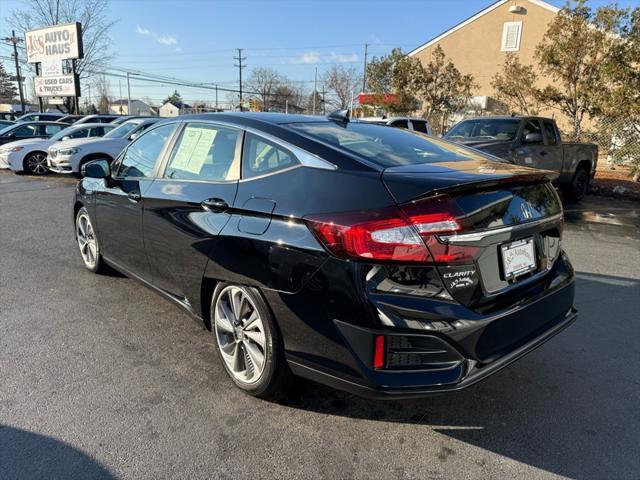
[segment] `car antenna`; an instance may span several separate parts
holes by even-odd
[[[337,110],[333,112],[326,116],[328,120],[340,122],[340,123],[345,124],[349,123],[350,119],[350,110],[348,109],[345,109],[341,110]]]

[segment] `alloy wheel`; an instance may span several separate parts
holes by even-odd
[[[27,167],[30,172],[36,175],[41,175],[47,173],[49,169],[47,163],[47,159],[45,154],[39,153],[35,153],[30,156],[27,160]]]
[[[78,244],[82,258],[85,264],[89,269],[93,269],[96,267],[98,260],[98,245],[90,219],[87,213],[81,212],[78,216],[76,222],[76,233]]]
[[[265,369],[266,351],[266,339],[264,323],[255,304],[243,288],[235,286],[228,286],[221,291],[216,300],[214,318],[215,334],[222,357],[230,374],[239,382],[246,384],[252,384],[258,381]]]

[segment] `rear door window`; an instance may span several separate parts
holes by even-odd
[[[236,158],[236,151],[240,132],[237,129],[214,125],[191,123],[186,126],[174,148],[164,175],[165,178],[187,180],[224,181],[239,180],[239,163]]]
[[[409,128],[408,124],[408,120],[398,120],[391,122],[389,125],[396,128],[407,129]]]
[[[55,134],[62,130],[64,128],[66,128],[66,125],[53,125],[49,124],[44,126],[44,129],[45,135],[50,136]]]
[[[274,172],[300,164],[293,154],[284,148],[268,140],[248,132],[245,137],[242,161],[242,174],[243,178],[250,178]]]
[[[543,121],[543,125],[545,133],[547,145],[556,145],[557,143],[557,138],[555,128],[553,123],[549,121]]]
[[[417,120],[412,120],[413,130],[422,133],[428,133],[427,125],[426,122]]]

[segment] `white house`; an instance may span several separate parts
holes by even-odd
[[[131,113],[129,112],[127,99],[119,99],[109,104],[109,114],[126,115],[152,115],[151,108],[148,104],[140,100],[131,99]]]
[[[162,117],[174,117],[179,115],[183,115],[192,113],[192,107],[184,103],[180,108],[170,102],[167,102],[159,108],[159,115]]]

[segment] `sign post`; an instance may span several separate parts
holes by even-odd
[[[80,86],[78,76],[76,72],[76,60],[84,57],[82,40],[81,25],[78,21],[74,23],[55,25],[32,30],[25,33],[25,43],[27,55],[27,62],[35,64],[36,68],[35,88],[39,101],[40,112],[43,109],[42,97],[74,97],[74,108],[77,114],[78,107],[77,97],[80,96]],[[71,60],[72,64],[72,69],[71,73],[64,74],[62,68],[62,61]]]

